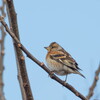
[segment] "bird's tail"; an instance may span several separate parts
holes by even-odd
[[[76,73],[80,75],[84,78],[87,78],[85,76],[78,71]]]

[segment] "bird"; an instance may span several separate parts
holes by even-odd
[[[63,50],[65,49],[58,44],[59,43],[53,42],[47,47],[43,47],[47,50],[46,60],[47,66],[49,70],[55,74],[62,76],[66,75],[65,82],[67,79],[67,75],[73,73],[74,74],[78,74],[85,78],[85,76],[78,71],[81,70],[78,66],[77,62],[73,59],[71,55],[65,50]]]

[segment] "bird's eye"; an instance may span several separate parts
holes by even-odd
[[[52,48],[56,48],[56,46],[52,46]]]
[[[53,46],[52,48],[54,48]]]

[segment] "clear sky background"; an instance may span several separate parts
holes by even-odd
[[[79,67],[84,71],[80,72],[87,78],[85,79],[78,75],[74,74],[69,75],[67,81],[70,84],[81,93],[85,96],[87,95],[89,88],[92,84],[96,69],[97,69],[99,64],[100,58],[100,0],[14,0],[14,3],[17,14],[19,30],[21,41],[22,43],[36,58],[45,63],[45,57],[47,52],[44,48],[44,46],[48,46],[51,42],[56,42],[60,44],[64,49],[68,51],[77,62],[79,65]],[[77,97],[70,91],[55,81],[50,78],[46,72],[28,58],[27,58],[25,54],[26,66],[27,64],[27,70],[32,90],[33,95],[35,100],[81,100]],[[16,63],[12,41],[11,37],[8,35],[6,36],[5,47],[5,57],[4,61],[5,65],[4,76],[4,84],[5,82],[4,89],[5,95],[7,100],[22,100],[21,96],[20,89],[17,77],[17,70]],[[95,87],[94,95],[91,100],[98,99],[100,99],[100,81],[99,79],[96,89]],[[58,76],[63,80],[64,80],[66,76]]]

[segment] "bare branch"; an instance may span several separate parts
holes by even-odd
[[[69,84],[67,83],[64,82],[66,81],[63,81],[60,79],[47,68],[44,64],[45,63],[42,63],[38,60],[25,48],[20,42],[14,34],[15,33],[11,32],[7,25],[3,20],[2,17],[0,19],[2,24],[3,24],[6,30],[9,34],[15,41],[17,46],[26,54],[29,58],[37,64],[48,73],[51,77],[53,79],[62,85],[67,88],[75,94],[75,95],[83,100],[87,100],[87,98],[86,98],[79,92],[73,87]]]
[[[23,100],[33,100],[33,97],[29,81],[26,68],[25,59],[21,59],[24,58],[22,51],[15,45],[15,41],[13,41],[15,51],[16,57],[17,66],[18,72],[18,78],[21,90]],[[8,17],[11,29],[12,32],[14,32],[14,34],[18,39],[20,42],[19,35],[18,27],[17,20],[17,14],[16,14],[13,2],[13,0],[6,0],[7,5],[7,9]]]
[[[96,87],[97,83],[99,79],[100,69],[100,63],[99,66],[96,72],[95,73],[94,81],[93,82],[89,90],[89,92],[87,96],[87,99],[89,99],[93,96],[95,87]]]
[[[5,97],[3,91],[4,84],[3,81],[3,76],[4,66],[4,62],[3,64],[4,60],[4,48],[5,50],[4,46],[5,36],[6,35],[4,29],[3,25],[1,25],[0,28],[1,32],[0,43],[0,100],[5,100]],[[6,15],[4,10],[5,6],[5,4],[4,0],[2,0],[2,6],[0,8],[1,15],[5,17],[5,15]]]

